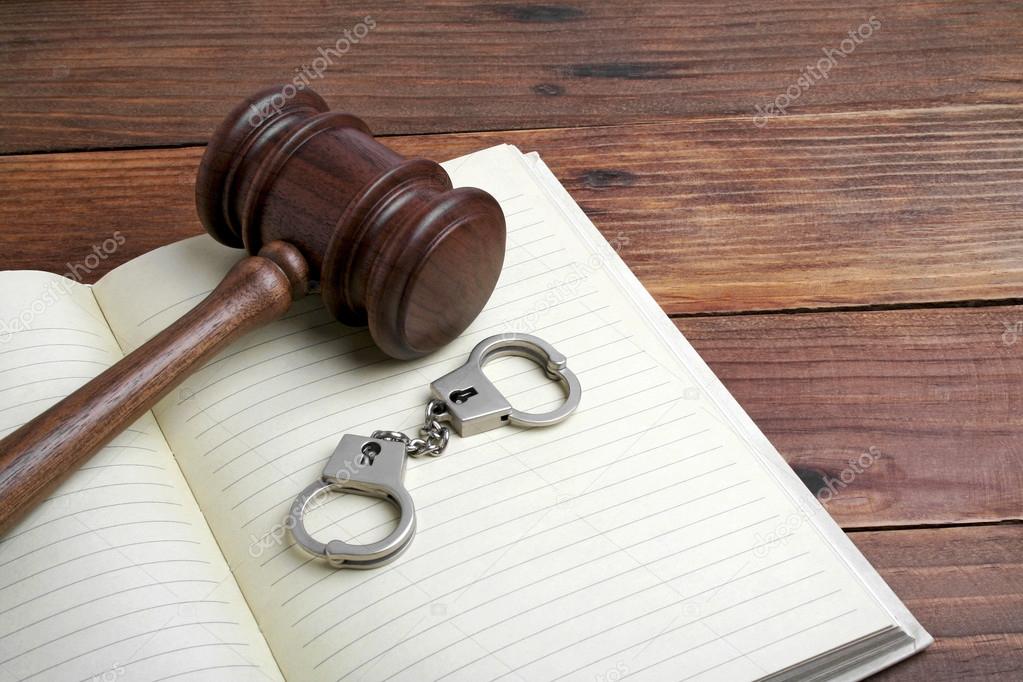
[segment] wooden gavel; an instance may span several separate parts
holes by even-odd
[[[50,493],[56,485],[226,345],[248,331],[281,317],[317,281],[329,313],[347,325],[367,326],[380,350],[395,358],[410,359],[432,352],[457,337],[479,314],[494,289],[502,267],[505,250],[505,223],[501,208],[493,197],[478,188],[453,189],[447,173],[432,160],[405,158],[375,140],[363,121],[353,116],[330,111],[322,98],[307,88],[286,99],[280,86],[259,92],[236,107],[216,131],[202,159],[196,186],[197,212],[207,231],[217,240],[250,253],[233,267],[210,295],[180,319],[94,379],[0,441],[0,533]]]

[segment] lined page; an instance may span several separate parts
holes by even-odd
[[[515,148],[498,146],[445,164],[456,183],[481,186],[500,200],[508,221],[508,250],[502,278],[486,310],[458,341],[419,362],[392,362],[375,349],[365,330],[346,328],[332,321],[315,297],[300,302],[285,318],[242,340],[207,365],[154,411],[287,677],[298,680],[425,680],[755,679],[893,625],[891,618],[821,538],[684,366],[608,274],[621,264],[603,250],[591,250],[533,178]],[[560,426],[530,430],[507,427],[464,440],[455,436],[443,457],[409,461],[406,483],[416,503],[419,529],[409,550],[395,563],[374,571],[334,570],[296,550],[282,525],[292,498],[317,477],[341,434],[418,427],[432,380],[464,362],[473,345],[490,334],[518,330],[538,334],[566,354],[584,389],[580,410]],[[122,345],[134,346],[195,303],[239,256],[204,237],[167,248],[116,271],[97,286],[97,295]],[[354,496],[334,496],[309,518],[316,536],[367,542],[385,536],[395,516],[386,504]],[[560,398],[554,386],[521,358],[505,358],[488,365],[488,373],[519,409],[546,410]],[[164,281],[158,303],[126,296],[145,275]]]
[[[183,676],[196,680],[279,680],[279,671],[151,413],[146,415],[76,472],[24,520],[0,538],[0,680],[161,680]],[[0,272],[0,318],[4,323],[0,344],[0,436],[5,436],[122,357],[89,287],[42,272]]]

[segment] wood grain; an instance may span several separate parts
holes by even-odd
[[[575,0],[543,4],[444,0],[421,6],[387,0],[355,6],[335,0],[297,0],[286,7],[240,0],[219,3],[21,0],[0,3],[0,156],[0,212],[0,268],[43,268],[92,282],[112,267],[160,245],[201,232],[192,194],[202,145],[236,100],[265,85],[290,79],[368,15],[376,27],[311,83],[334,106],[360,115],[399,152],[441,160],[504,141],[538,151],[668,312],[690,317],[676,321],[723,381],[845,528],[854,541],[937,640],[931,649],[874,678],[906,681],[1023,679],[1023,314],[1023,294],[1023,1],[978,0],[720,3]],[[798,84],[806,69],[873,16],[881,28],[808,88]],[[755,107],[766,105],[794,85],[799,92],[785,116],[755,121]],[[738,313],[915,305],[944,307],[866,312]],[[845,483],[841,475],[864,453],[877,460]],[[35,155],[39,152],[158,146],[152,150]],[[113,253],[99,246],[116,232],[126,239]],[[945,528],[928,526],[990,521],[1003,524]]]
[[[851,538],[911,611],[937,640],[929,649],[872,678],[875,682],[954,680],[958,682],[1016,682],[1023,678],[1023,564],[1023,525],[996,526],[853,533]]]
[[[292,245],[280,241],[268,243],[258,256],[245,257],[230,270],[212,293],[184,316],[81,387],[5,437],[0,443],[0,534],[9,529],[85,461],[128,427],[216,353],[248,331],[280,317],[288,310],[297,293],[307,289],[308,266]]]
[[[367,326],[377,347],[392,358],[407,359],[424,356],[457,338],[481,312],[496,286],[505,256],[506,224],[500,204],[489,194],[477,188],[452,188],[451,178],[435,161],[405,158],[373,137],[360,118],[334,111],[311,88],[284,102],[276,102],[277,91],[271,88],[247,96],[224,118],[203,155],[196,183],[196,209],[203,226],[218,242],[255,254],[263,244],[278,239],[294,246],[308,262],[310,277],[318,283],[324,304],[335,319],[352,326]],[[462,293],[439,306],[435,303],[452,290]]]
[[[921,0],[885,3],[862,0],[824,3],[790,0],[756,3],[666,3],[578,1],[546,3],[447,1],[425,5],[388,1],[351,4],[330,0],[296,0],[286,6],[240,1],[211,4],[161,0],[65,2],[26,0],[0,3],[0,95],[4,102],[4,124],[0,130],[0,151],[9,152],[203,143],[233,102],[263,86],[291,80],[304,67],[321,67],[313,85],[330,100],[365,118],[376,133],[412,133],[615,124],[705,114],[752,113],[793,86],[799,95],[788,111],[810,112],[933,105],[1019,102],[1023,93],[1023,3],[1000,0]],[[873,16],[879,28],[810,86],[800,87],[797,80],[829,50],[835,50]],[[315,63],[368,16],[376,27],[335,58]]]
[[[843,527],[859,528],[1023,519],[1023,306],[773,315],[746,315],[676,320],[678,326],[744,408]]]
[[[1017,299],[1023,291],[1023,106],[787,117],[759,129],[743,116],[649,125],[387,138],[383,141],[404,154],[444,159],[502,142],[537,150],[608,238],[621,245],[621,255],[667,312],[675,314],[901,304],[947,301]],[[0,157],[0,223],[8,237],[0,254],[1,268],[43,268],[63,273],[91,253],[93,244],[120,230],[127,242],[82,277],[91,281],[113,266],[163,244],[201,232],[191,192],[202,148]]]

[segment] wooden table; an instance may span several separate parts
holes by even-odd
[[[606,236],[618,239],[627,262],[813,491],[820,489],[865,451],[881,459],[829,502],[829,510],[938,641],[930,650],[879,676],[891,680],[1023,680],[1023,211],[1023,3],[983,0],[709,3],[582,1],[543,5],[442,2],[435,6],[302,0],[287,3],[27,2],[0,4],[0,267],[65,271],[118,230],[127,241],[85,280],[159,245],[200,232],[191,195],[197,163],[212,128],[236,100],[265,85],[289,80],[306,64],[312,85],[333,105],[356,112],[400,151],[443,159],[503,141],[539,152]],[[360,22],[373,27],[320,71],[315,60]]]

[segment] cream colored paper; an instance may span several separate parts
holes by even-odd
[[[0,538],[0,680],[159,680],[186,677],[196,680],[280,680],[280,673],[152,414],[146,415],[76,472],[24,520]],[[0,322],[0,435],[5,435],[123,357],[90,288],[46,272],[0,272]]]
[[[207,365],[153,411],[286,677],[296,680],[689,679],[757,679],[839,646],[896,627],[892,616],[815,530],[812,514],[786,493],[717,404],[611,276],[619,262],[603,249],[590,247],[529,171],[516,149],[500,146],[446,164],[456,183],[480,186],[500,199],[508,220],[508,254],[500,284],[486,310],[459,340],[430,357],[414,362],[392,362],[375,349],[365,330],[345,328],[331,320],[315,297],[299,302],[284,319],[248,336]],[[541,335],[566,354],[585,387],[580,412],[558,427],[531,431],[506,428],[465,440],[455,438],[443,458],[410,461],[406,483],[416,501],[420,528],[409,552],[387,568],[371,571],[333,570],[295,550],[282,525],[291,498],[316,477],[342,433],[416,428],[433,379],[461,363],[474,344],[491,333],[519,330]],[[213,287],[238,254],[201,237],[159,250],[121,267],[96,285],[96,295],[122,347],[133,348],[185,311]],[[326,538],[336,533],[362,542],[380,536],[393,516],[384,504],[348,496],[326,505],[310,523]],[[496,361],[490,372],[518,407],[532,408],[554,399],[550,385],[520,361]]]

